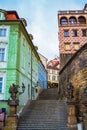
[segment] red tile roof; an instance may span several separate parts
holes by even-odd
[[[9,20],[15,20],[20,19],[16,11],[5,11],[7,12],[6,15],[6,19]]]
[[[47,65],[48,68],[58,69],[59,67],[59,59],[57,58],[54,59],[49,61]]]

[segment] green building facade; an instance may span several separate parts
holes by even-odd
[[[37,52],[31,40],[27,31],[23,20],[19,18],[19,17],[15,11],[6,11],[0,10],[0,16],[2,16],[0,20],[0,103],[0,108],[6,107],[5,108],[8,110],[7,100],[10,98],[9,89],[9,88],[13,83],[16,85],[17,85],[19,91],[18,95],[19,103],[19,107],[23,106],[28,102],[26,101],[36,99],[37,95],[36,89],[38,81],[38,65],[39,57]],[[24,84],[25,88],[25,90],[23,94],[22,92],[22,84]]]

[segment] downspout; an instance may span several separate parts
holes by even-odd
[[[32,49],[31,51],[31,101],[32,99]]]

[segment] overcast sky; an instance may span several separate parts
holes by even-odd
[[[32,34],[34,38],[33,43],[34,45],[38,46],[38,52],[45,56],[48,60],[53,59],[56,57],[54,56],[59,56],[59,50],[58,33],[58,24],[57,15],[59,10],[82,10],[87,2],[87,0],[0,0],[0,9],[11,10],[16,10],[20,18],[25,18],[27,22],[27,27],[28,33]]]

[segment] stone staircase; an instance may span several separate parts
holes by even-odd
[[[58,88],[56,87],[57,88],[52,88],[44,89],[39,95],[37,99],[42,100],[57,100],[57,95],[58,97],[57,91],[58,93]]]
[[[62,100],[57,100],[57,88],[50,88],[52,89],[43,90],[43,91],[39,96],[37,100],[32,100],[30,104],[28,106],[28,103],[25,109],[19,119],[18,128],[18,130],[67,130],[67,107],[66,103]]]

